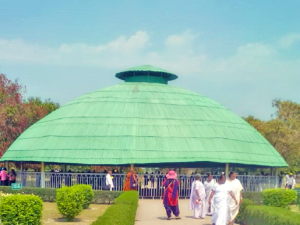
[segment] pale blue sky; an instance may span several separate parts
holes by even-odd
[[[20,82],[27,86],[27,96],[38,96],[51,99],[63,104],[87,92],[122,82],[113,77],[115,73],[126,68],[143,64],[151,64],[171,71],[179,75],[179,79],[169,84],[187,88],[210,97],[224,105],[241,116],[253,115],[262,119],[269,119],[274,110],[271,106],[271,101],[275,98],[287,99],[300,102],[300,1],[211,1],[166,1],[48,1],[8,1],[0,0],[0,72],[5,74],[11,79],[19,78]]]

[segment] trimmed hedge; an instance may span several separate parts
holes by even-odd
[[[236,222],[243,225],[245,224],[246,217],[245,212],[246,207],[250,206],[251,205],[257,205],[254,201],[247,199],[243,199],[243,203],[240,206],[239,214],[238,214],[236,218]]]
[[[258,205],[262,204],[262,193],[260,192],[243,192],[243,197],[244,199],[248,199],[253,201]]]
[[[91,186],[90,185],[86,185],[82,184],[83,185],[75,185],[74,187],[81,191],[83,195],[84,199],[83,204],[83,209],[87,209],[92,202],[94,198],[94,194]]]
[[[80,188],[74,186],[72,187],[64,187],[56,190],[56,201],[59,212],[69,221],[70,221],[76,216],[83,210],[84,197],[83,193]]]
[[[137,191],[127,191],[129,192],[125,192],[117,198],[114,205],[107,209],[105,213],[101,216],[94,222],[91,224],[94,225],[134,225],[139,196]]]
[[[38,196],[45,202],[54,202],[56,197],[56,189],[50,188],[45,188],[25,187],[20,190],[11,190],[11,188],[6,186],[0,186],[0,192],[7,193],[16,194],[20,193],[21,194],[32,194]],[[120,196],[123,192],[115,191],[99,191],[97,190],[92,192],[94,192],[94,198],[92,202],[92,203],[97,204],[113,204],[115,199]]]
[[[245,210],[245,224],[250,225],[300,225],[300,214],[294,213],[286,209],[278,207],[262,206],[247,206]]]
[[[267,189],[262,192],[263,204],[267,206],[280,207],[284,208],[286,207],[297,199],[297,192],[293,190],[279,189]]]
[[[0,207],[0,218],[3,225],[22,224],[28,224],[37,225],[41,224],[42,212],[43,206],[43,202],[40,197],[32,195],[12,195],[6,196],[1,198]]]

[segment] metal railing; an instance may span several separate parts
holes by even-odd
[[[59,188],[63,186],[70,186],[78,184],[84,184],[91,185],[94,190],[102,190],[106,183],[106,174],[102,173],[67,173],[45,172],[45,188]],[[138,174],[138,189],[140,197],[145,198],[161,198],[163,194],[163,190],[162,184],[165,179],[164,175],[156,174]],[[264,190],[264,189],[280,187],[280,182],[277,176],[265,176],[243,175],[239,175],[238,178],[242,184],[245,192],[251,191],[260,192]],[[17,182],[22,184],[25,187],[41,187],[41,172],[19,172],[17,175]],[[178,175],[178,180],[180,184],[179,189],[179,198],[188,198],[190,195],[192,183],[194,180],[194,176]],[[122,191],[126,175],[127,174],[113,174],[114,191]],[[204,175],[202,178],[203,182],[208,178]],[[218,176],[214,176],[214,180],[218,181]]]

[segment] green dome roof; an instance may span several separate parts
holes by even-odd
[[[105,88],[82,96],[72,101],[44,118],[25,131],[10,147],[0,161],[20,161],[99,165],[168,165],[195,166],[199,167],[216,163],[230,163],[248,165],[279,167],[287,166],[286,162],[265,138],[244,120],[213,100],[188,90],[167,85],[160,81],[175,78],[174,74],[151,67],[138,67],[138,69],[131,69],[117,74],[117,77],[125,80],[131,77],[122,76],[129,71],[139,74],[139,71],[149,72],[149,78],[156,72],[172,75],[170,77],[162,76],[157,81],[143,82],[146,77],[142,73],[139,81],[126,82]]]

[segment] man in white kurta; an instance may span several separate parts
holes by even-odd
[[[106,176],[106,186],[109,186],[110,190],[111,192],[114,187],[111,175],[112,175],[112,172],[110,171],[109,170]]]
[[[242,193],[243,187],[241,183],[238,179],[236,179],[237,174],[238,173],[235,172],[231,173],[229,178],[228,181],[227,181],[231,191],[232,191],[235,196],[238,203],[239,204],[236,204],[234,199],[231,197],[228,198],[228,203],[230,210],[230,215],[229,219],[230,223],[228,224],[233,224],[235,219],[239,212],[240,205],[242,202]]]
[[[192,188],[190,197],[190,201],[189,206],[190,210],[194,210],[194,218],[197,219],[201,219],[205,218],[206,213],[205,210],[205,196],[206,198],[205,190],[204,186],[201,181],[201,176],[200,174],[196,174],[195,176],[195,180],[192,185]]]
[[[209,174],[207,179],[208,180],[204,182],[204,186],[206,194],[205,207],[206,215],[212,215],[213,211],[213,204],[210,205],[208,201],[209,201],[209,198],[214,186],[215,186],[216,182],[216,180],[215,179],[211,179],[214,177],[210,174]],[[211,202],[213,203],[213,198]]]

